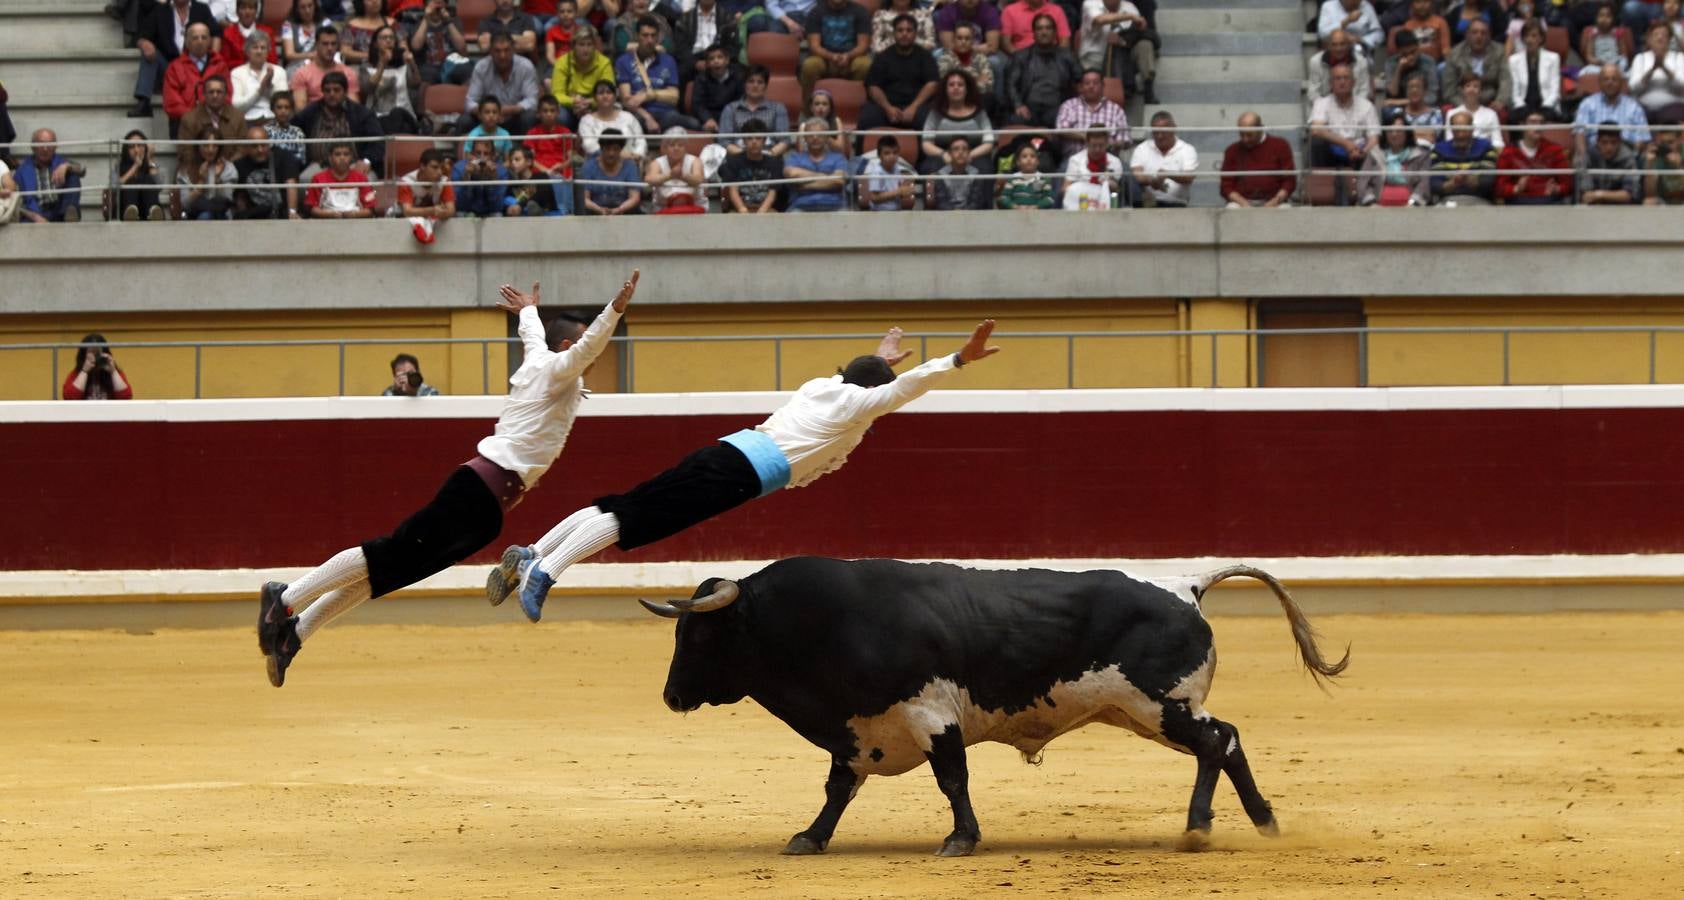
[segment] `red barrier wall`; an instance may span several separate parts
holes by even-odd
[[[1401,555],[1678,552],[1684,543],[1684,409],[1226,412],[904,413],[881,419],[845,468],[806,488],[779,492],[658,545],[603,560],[761,559],[800,554],[958,558]],[[489,424],[481,419],[349,419],[278,422],[13,423],[0,427],[0,455],[8,470],[0,487],[0,569],[161,569],[305,565],[389,528],[428,499],[451,468],[468,457]],[[686,451],[753,420],[744,416],[625,416],[582,420],[560,461],[504,527],[506,540],[527,540],[600,493],[623,490],[678,460]],[[478,558],[491,560],[501,541]]]

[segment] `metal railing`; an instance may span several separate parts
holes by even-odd
[[[1658,383],[1660,335],[1684,335],[1684,326],[1491,326],[1298,328],[1019,332],[996,332],[994,340],[1008,344],[1015,341],[1063,341],[1064,388],[1136,387],[1128,383],[1079,384],[1078,359],[1086,354],[1106,352],[1079,344],[1121,340],[1176,340],[1176,369],[1187,387],[1223,387],[1224,344],[1231,364],[1237,353],[1247,368],[1241,386],[1253,386],[1259,379],[1269,338],[1315,336],[1354,336],[1359,386],[1369,386],[1371,341],[1378,337],[1489,336],[1499,341],[1500,384],[1512,385],[1514,345],[1516,336],[1638,335],[1646,337],[1646,378],[1625,383]],[[194,399],[204,397],[205,350],[236,348],[335,348],[337,359],[337,396],[346,396],[346,348],[367,347],[479,347],[481,393],[492,394],[492,367],[492,347],[502,345],[508,353],[500,362],[511,368],[518,360],[519,339],[510,338],[398,338],[202,341],[110,341],[104,346],[116,350],[179,350],[192,352]],[[612,337],[612,349],[619,354],[621,391],[636,392],[636,350],[642,345],[646,356],[661,347],[718,343],[772,344],[767,390],[784,390],[785,345],[819,341],[857,341],[869,346],[882,338],[881,333]],[[61,386],[61,358],[84,345],[77,342],[0,343],[0,353],[46,351],[52,360],[42,373],[49,374],[47,399],[57,399]],[[906,346],[916,345],[919,359],[929,359],[933,348],[938,355],[956,349],[969,333],[961,332],[906,333]],[[1208,372],[1194,371],[1196,354],[1208,353]],[[1237,350],[1226,339],[1242,339],[1245,345]],[[817,370],[800,374],[803,379],[828,373]]]

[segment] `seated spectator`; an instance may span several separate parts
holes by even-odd
[[[1032,45],[1016,52],[1007,75],[1006,98],[1012,109],[1010,123],[1046,127],[1055,127],[1060,105],[1073,94],[1081,73],[1075,59],[1068,49],[1060,45],[1054,16],[1043,12],[1034,22],[1034,39]],[[1058,7],[1043,3],[1042,8],[1057,11]],[[1013,7],[1021,6],[1027,0],[1019,0]]]
[[[716,47],[729,61],[743,52],[736,20],[738,13],[716,0],[696,0],[695,4],[680,16],[675,29],[676,58],[684,81],[702,80],[710,69],[709,55]],[[713,117],[717,121],[717,111],[732,97],[710,108],[715,110]],[[720,73],[732,72],[732,67],[727,66]],[[697,112],[697,119],[704,118]]]
[[[1385,124],[1391,126],[1384,131],[1379,143],[1370,148],[1364,159],[1357,185],[1358,204],[1362,206],[1428,206],[1431,201],[1429,178],[1425,175],[1433,158],[1429,149],[1416,140],[1413,132],[1396,126],[1406,124],[1399,113],[1392,111],[1387,114]]]
[[[767,151],[766,125],[758,120],[749,120],[742,127],[743,137],[740,151],[729,155],[718,171],[720,179],[725,185],[724,194],[727,210],[740,213],[760,213],[775,212],[780,186],[766,183],[784,177],[783,165],[780,158]]]
[[[1082,67],[1120,76],[1128,89],[1133,90],[1135,76],[1140,77],[1144,103],[1151,105],[1159,103],[1155,94],[1156,36],[1136,5],[1126,0],[1084,0],[1082,11],[1082,24],[1078,42],[1080,63]]]
[[[406,42],[416,63],[422,86],[440,83],[455,84],[465,83],[471,73],[471,66],[461,61],[469,49],[462,23],[452,12],[445,0],[427,0],[424,11],[407,33]]]
[[[1123,163],[1119,157],[1109,152],[1109,135],[1103,129],[1088,132],[1084,151],[1069,156],[1066,163],[1063,202],[1064,210],[1101,210],[1113,208],[1114,204],[1123,202]]]
[[[1543,111],[1548,120],[1555,121],[1561,118],[1560,100],[1561,86],[1561,59],[1558,54],[1543,48],[1545,35],[1544,28],[1538,20],[1523,23],[1521,31],[1522,49],[1510,56],[1508,62],[1512,86],[1510,122],[1523,122],[1531,111]]]
[[[1064,10],[1060,5],[1042,0],[1017,0],[1002,6],[1000,12],[1002,35],[1005,50],[1015,55],[1040,42],[1042,38],[1036,33],[1038,26],[1035,20],[1042,16],[1050,17],[1054,29],[1053,44],[1062,47],[1070,44],[1071,28]]]
[[[622,14],[615,19],[613,27],[607,31],[607,45],[616,59],[636,45],[638,21],[652,13],[650,0],[625,0]],[[661,16],[655,16],[659,34],[657,40],[658,45],[670,54],[675,47],[668,19]]]
[[[128,400],[133,398],[132,386],[123,370],[116,363],[104,336],[96,332],[83,336],[75,362],[62,387],[62,395],[64,400]]]
[[[1432,152],[1431,169],[1438,174],[1431,178],[1431,191],[1441,204],[1448,206],[1488,205],[1493,197],[1494,183],[1491,173],[1496,169],[1496,152],[1491,143],[1475,136],[1472,116],[1465,111],[1457,111],[1450,115],[1450,136],[1436,144]]]
[[[477,111],[478,124],[465,135],[462,144],[465,153],[475,140],[481,138],[493,139],[497,157],[503,160],[514,146],[512,135],[500,125],[503,120],[501,104],[494,95],[481,98]]]
[[[800,120],[817,119],[825,121],[827,131],[834,132],[827,137],[827,142],[833,150],[846,155],[848,151],[847,131],[836,112],[834,98],[827,89],[815,89],[810,95]]]
[[[535,170],[554,178],[569,179],[573,177],[572,165],[576,144],[573,131],[560,123],[560,104],[553,95],[546,94],[539,99],[539,122],[525,136],[525,143],[532,151]]]
[[[133,93],[136,103],[128,113],[129,117],[148,118],[152,116],[151,97],[164,86],[168,69],[187,49],[188,37],[194,26],[201,26],[207,40],[196,56],[199,61],[207,60],[210,51],[209,40],[216,22],[208,6],[194,0],[170,0],[170,2],[149,5],[137,27],[136,45],[140,55],[139,69]],[[207,63],[195,63],[195,71],[202,73]],[[198,100],[195,96],[183,99],[187,106]]]
[[[949,146],[956,137],[963,136],[966,140],[968,162],[974,162],[979,169],[992,170],[995,136],[989,116],[982,107],[980,93],[969,72],[960,68],[947,72],[942,81],[942,89],[926,122],[921,139],[922,159],[919,170],[929,173],[950,163]]]
[[[315,43],[319,28],[332,26],[331,19],[321,14],[317,0],[294,0],[294,4],[286,21],[282,24],[278,47],[281,59],[289,76],[295,75],[300,68],[315,55]]]
[[[278,65],[266,61],[270,39],[266,33],[258,32],[244,44],[247,59],[230,73],[230,87],[233,107],[242,115],[247,123],[265,125],[273,116],[270,99],[278,92],[289,91],[286,72]]]
[[[233,203],[234,186],[239,182],[238,171],[227,158],[215,127],[207,127],[199,132],[183,131],[199,143],[182,147],[182,159],[178,164],[176,182],[177,188],[171,203],[177,218],[199,220],[224,220],[229,218]]]
[[[1596,10],[1594,25],[1582,30],[1579,43],[1579,54],[1585,65],[1580,72],[1599,71],[1606,65],[1614,65],[1622,74],[1626,71],[1634,51],[1634,41],[1631,33],[1627,28],[1616,24],[1613,3],[1601,3]]]
[[[656,214],[702,214],[707,212],[702,192],[705,179],[701,159],[687,150],[687,132],[682,128],[673,127],[665,132],[661,144],[662,153],[649,160],[643,179],[653,190],[654,210]]]
[[[410,222],[413,234],[418,242],[425,244],[434,243],[437,225],[455,216],[456,210],[456,196],[446,170],[446,155],[434,146],[422,151],[417,169],[400,177],[397,194],[399,212]]]
[[[251,125],[244,136],[255,143],[245,145],[234,163],[237,183],[242,186],[233,195],[233,218],[238,220],[255,219],[297,219],[299,206],[298,185],[302,168],[289,153],[272,149],[263,126]]]
[[[1034,145],[1024,145],[1018,149],[1013,160],[1016,176],[1003,182],[998,202],[1000,209],[1032,210],[1039,209],[1052,209],[1056,206],[1051,177],[1041,173],[1039,154]],[[1121,170],[1120,159],[1117,165],[1119,175]]]
[[[81,180],[87,174],[84,167],[57,154],[57,136],[51,129],[41,128],[30,136],[33,145],[30,158],[22,162],[13,178],[18,190],[24,194],[20,215],[21,221],[34,223],[77,222],[81,220],[80,202]],[[44,190],[59,192],[43,194],[33,193]]]
[[[1468,26],[1466,40],[1451,51],[1441,73],[1441,89],[1447,93],[1454,86],[1459,92],[1466,75],[1473,74],[1481,79],[1480,103],[1495,109],[1500,113],[1506,110],[1513,91],[1509,66],[1501,45],[1491,41],[1491,27],[1482,20],[1476,20]],[[1455,97],[1441,96],[1442,102],[1451,102]]]
[[[1558,175],[1497,175],[1495,191],[1498,202],[1510,205],[1556,204],[1569,202],[1573,193],[1572,164],[1564,148],[1542,137],[1542,128],[1549,120],[1541,110],[1531,110],[1525,117],[1521,131],[1521,139],[1506,146],[1498,156],[1497,165],[1499,171],[1551,169],[1570,170]]]
[[[374,218],[375,191],[364,174],[352,166],[357,153],[349,142],[340,142],[329,145],[328,166],[313,177],[305,200],[311,217],[322,219],[349,219]]]
[[[458,120],[458,133],[465,133],[478,123],[473,114],[482,99],[490,95],[500,100],[503,124],[512,134],[521,135],[535,122],[538,90],[537,74],[531,61],[515,53],[514,39],[506,34],[500,34],[490,38],[490,55],[475,64],[469,83],[463,114]]]
[[[347,79],[343,73],[330,72],[323,76],[321,83],[322,98],[299,112],[293,121],[309,138],[345,138],[362,139],[352,142],[359,155],[355,166],[361,174],[384,171],[384,134],[374,114],[366,107],[350,99]],[[323,143],[307,144],[308,162],[318,166],[328,165],[331,145]],[[314,174],[306,168],[306,176]]]
[[[504,214],[510,216],[542,216],[557,210],[555,185],[547,183],[509,185],[508,196],[511,202]],[[511,182],[547,182],[547,177],[534,168],[532,151],[523,145],[516,145],[507,156],[507,175]]]
[[[395,26],[395,21],[388,14],[384,0],[355,0],[355,15],[345,20],[340,30],[342,47],[341,54],[344,63],[358,68],[367,62],[374,34],[381,28]]]
[[[1368,149],[1378,142],[1379,119],[1373,103],[1354,95],[1354,79],[1349,67],[1339,66],[1332,71],[1330,81],[1331,93],[1315,101],[1310,116],[1312,165],[1318,168],[1356,168],[1366,156]]]
[[[292,123],[295,110],[293,94],[286,91],[280,91],[270,98],[270,107],[275,119],[263,127],[275,151],[289,153],[299,165],[303,166],[306,161],[305,146],[302,142],[305,136],[303,130]]]
[[[1451,27],[1451,38],[1453,45],[1465,41],[1475,22],[1485,24],[1493,37],[1506,34],[1507,26],[1507,16],[1494,0],[1466,0],[1456,4],[1446,11],[1445,16]],[[1503,6],[1509,5],[1514,0],[1504,0]]]
[[[580,171],[583,190],[583,205],[587,213],[592,215],[613,216],[639,213],[643,195],[643,190],[636,164],[627,161],[623,153],[627,141],[616,129],[609,129],[600,136],[600,152],[586,161]],[[623,186],[599,182],[623,182]]]
[[[1671,49],[1675,50],[1684,51],[1684,0],[1663,0],[1661,13],[1657,16],[1657,20],[1667,25],[1672,37]]]
[[[1436,14],[1434,0],[1409,0],[1407,18],[1391,30],[1388,51],[1395,53],[1397,49],[1396,37],[1406,30],[1415,35],[1422,52],[1437,62],[1443,62],[1449,55],[1451,48],[1451,27],[1444,18]]]
[[[1645,43],[1646,49],[1633,58],[1628,75],[1633,95],[1652,122],[1684,120],[1684,53],[1671,49],[1671,31],[1664,22],[1655,22],[1647,31]]]
[[[808,17],[812,10],[819,4],[820,0],[767,0],[764,7],[765,16],[750,19],[746,29],[749,34],[765,31],[794,35],[799,41],[803,39],[809,30]],[[750,9],[745,15],[751,15],[754,10]]]
[[[1318,36],[1324,43],[1329,41],[1334,32],[1342,30],[1363,46],[1368,55],[1373,55],[1386,36],[1374,7],[1366,0],[1323,0],[1320,7],[1317,29]]]
[[[719,141],[732,156],[741,153],[746,149],[744,139],[728,136],[748,132],[747,123],[757,122],[763,126],[765,131],[774,135],[766,152],[779,157],[789,148],[789,139],[783,136],[790,132],[789,112],[783,104],[766,99],[766,91],[770,78],[769,71],[763,66],[750,66],[745,79],[743,98],[727,105],[720,120]]]
[[[680,73],[677,63],[671,55],[662,50],[657,42],[660,32],[659,19],[652,15],[645,15],[638,24],[636,45],[621,55],[614,66],[621,106],[637,117],[646,134],[659,134],[672,127],[688,129],[697,127],[700,123],[676,109],[680,99]]]
[[[1382,93],[1384,100],[1383,106],[1402,107],[1407,103],[1407,80],[1418,75],[1424,81],[1425,95],[1437,99],[1440,95],[1437,63],[1423,53],[1414,32],[1402,31],[1395,38],[1396,49],[1387,62],[1383,77]]]
[[[787,212],[827,212],[844,208],[844,191],[847,181],[848,166],[845,157],[830,148],[824,135],[825,125],[821,120],[807,120],[801,127],[803,148],[789,150],[784,159],[784,177],[809,179],[791,186]]]
[[[1445,124],[1443,110],[1435,103],[1428,100],[1426,75],[1416,71],[1405,80],[1405,104],[1398,110],[1402,115],[1402,121],[1413,128],[1417,141],[1423,144],[1424,148],[1430,148],[1436,141]]]
[[[1228,208],[1268,208],[1289,206],[1289,200],[1296,187],[1295,167],[1291,148],[1284,139],[1264,133],[1262,119],[1256,112],[1246,111],[1239,116],[1237,123],[1241,130],[1238,140],[1226,148],[1221,166],[1220,192]],[[1242,174],[1247,172],[1278,173],[1250,175]]]
[[[610,131],[621,137],[622,154],[640,161],[648,154],[642,130],[635,116],[619,107],[616,101],[616,87],[612,81],[598,83],[595,92],[595,107],[578,121],[578,131],[585,157],[595,156],[600,150],[599,139]]]
[[[700,130],[712,133],[719,133],[726,106],[744,97],[744,78],[741,68],[734,64],[723,47],[716,45],[707,49],[705,68],[695,79],[692,91],[692,115],[701,123]]]
[[[979,0],[954,0],[937,8],[934,18],[938,41],[944,50],[937,58],[944,74],[952,67],[962,67],[972,72],[985,96],[998,97],[997,88],[1003,86],[1010,57],[1004,50],[999,13],[993,4]],[[961,43],[960,24],[970,25],[968,42]],[[988,76],[977,70],[987,68]]]
[[[970,139],[963,135],[957,135],[950,141],[946,157],[948,162],[934,173],[941,178],[930,184],[926,207],[933,210],[987,210],[993,207],[994,186],[992,181],[979,177],[982,173],[972,162]]]
[[[614,85],[614,69],[612,61],[597,50],[599,41],[595,33],[588,29],[581,29],[575,34],[571,52],[557,64],[551,76],[552,93],[561,104],[562,112],[561,123],[578,129],[580,121],[595,107],[594,94],[596,87],[605,81]]]
[[[916,4],[911,0],[889,0],[871,15],[869,53],[874,56],[888,51],[895,43],[894,22],[902,14],[914,17],[916,28],[915,44],[933,53],[937,46],[934,22],[934,10],[929,6]]]
[[[1129,164],[1135,181],[1144,190],[1137,190],[1140,206],[1183,208],[1188,204],[1188,191],[1198,167],[1197,153],[1191,145],[1175,136],[1173,115],[1160,109],[1151,119],[1152,134],[1150,140],[1141,142],[1134,150]]]
[[[245,127],[244,119],[239,110],[230,103],[229,81],[224,75],[213,75],[205,80],[202,89],[203,100],[180,118],[180,134],[188,137],[199,136],[207,130],[215,131],[219,140],[229,141],[238,140],[243,136]],[[197,160],[194,148],[190,145],[182,145],[178,150],[178,156],[185,160]]]
[[[1580,176],[1580,202],[1589,205],[1621,205],[1638,203],[1642,199],[1635,155],[1622,139],[1618,123],[1610,121],[1603,123],[1585,159],[1585,171]],[[1596,174],[1596,170],[1621,170],[1605,174]]]
[[[867,160],[861,175],[860,206],[869,211],[889,211],[908,210],[914,207],[918,189],[914,179],[916,172],[901,156],[898,139],[893,134],[879,138],[874,157]]]
[[[498,35],[509,35],[513,52],[530,61],[534,56],[539,55],[539,34],[537,21],[529,14],[515,9],[514,0],[495,0],[493,14],[479,22],[478,48],[483,53],[491,51]]]
[[[143,131],[136,129],[125,135],[113,177],[117,189],[112,206],[114,218],[120,217],[122,221],[137,221],[144,217],[147,221],[162,221],[166,217],[160,201],[160,170],[153,157],[152,147]]]
[[[440,396],[440,392],[430,384],[426,383],[421,373],[418,360],[414,355],[407,353],[400,353],[391,361],[390,365],[393,381],[381,393],[382,397],[404,396],[411,397],[423,397]]]
[[[858,81],[865,80],[872,63],[869,45],[871,30],[870,12],[851,0],[818,0],[807,17],[805,26],[808,54],[801,63],[798,75],[804,91],[810,92],[817,81],[824,78],[844,78]]]
[[[1646,148],[1642,159],[1642,168],[1651,173],[1644,177],[1643,192],[1643,204],[1648,205],[1684,205],[1684,165],[1684,154],[1681,150],[1680,132],[1672,130],[1657,131],[1655,141]],[[1661,170],[1675,170],[1668,173]]]
[[[508,213],[512,205],[519,208],[509,193],[510,172],[501,164],[492,140],[480,137],[470,145],[451,173],[451,178],[455,183],[456,211],[463,216],[485,218],[502,216]]]
[[[1104,83],[1102,73],[1096,69],[1088,69],[1081,74],[1077,87],[1077,94],[1060,105],[1056,120],[1056,127],[1064,133],[1063,140],[1066,155],[1079,153],[1085,145],[1087,134],[1095,128],[1102,128],[1111,135],[1111,151],[1121,154],[1133,144],[1126,112],[1122,106],[1104,96]]]
[[[170,137],[173,141],[181,131],[181,120],[200,103],[204,94],[204,84],[213,79],[220,79],[223,85],[223,104],[227,101],[227,68],[218,57],[211,52],[210,30],[203,25],[195,24],[188,27],[185,38],[185,51],[169,64],[164,76],[164,108],[170,122]],[[199,129],[193,128],[188,133],[195,133]]]
[[[340,38],[338,30],[331,26],[324,26],[317,31],[315,41],[316,55],[288,77],[293,89],[295,107],[302,110],[321,100],[323,95],[323,84],[328,75],[337,73],[348,87],[347,91],[350,101],[360,101],[360,78],[355,69],[338,61]]]
[[[224,64],[230,71],[248,63],[246,44],[256,35],[261,34],[265,39],[266,51],[262,61],[271,64],[278,64],[279,60],[275,51],[276,35],[269,26],[257,22],[258,0],[240,0],[235,4],[236,20],[227,24],[221,31],[219,54]]]
[[[1624,92],[1625,80],[1619,68],[1610,63],[1601,67],[1599,92],[1581,100],[1575,115],[1574,128],[1576,156],[1582,158],[1587,150],[1586,130],[1611,120],[1621,126],[1621,138],[1641,153],[1651,139],[1647,117],[1640,104]]]
[[[992,105],[992,99],[997,81],[1002,80],[996,77],[998,67],[1003,74],[1004,61],[997,67],[991,62],[991,55],[977,46],[978,26],[968,21],[960,21],[952,28],[948,49],[937,57],[938,71],[943,78],[953,71],[965,71],[977,85],[980,101],[986,106]],[[952,2],[942,9],[958,9],[962,2]]]
[[[1480,75],[1470,72],[1463,75],[1460,89],[1461,105],[1449,111],[1446,117],[1453,118],[1456,112],[1466,112],[1472,117],[1475,137],[1491,142],[1494,149],[1500,151],[1504,146],[1501,123],[1496,110],[1481,104],[1483,85]],[[1448,127],[1442,137],[1450,138]]]
[[[420,122],[410,93],[421,89],[421,76],[407,45],[395,29],[388,26],[377,31],[371,40],[368,57],[359,74],[363,82],[362,93],[365,103],[378,120],[385,135],[420,133]]]

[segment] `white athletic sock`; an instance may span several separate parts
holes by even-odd
[[[359,580],[366,581],[368,577],[367,561],[359,545],[341,552],[289,585],[282,598],[288,606],[299,607],[331,591],[348,586]]]
[[[614,514],[602,512],[594,506],[589,509],[594,515],[576,525],[554,552],[543,557],[538,567],[553,579],[557,579],[567,567],[604,549],[619,539],[618,519]]]
[[[359,580],[348,586],[337,589],[321,597],[298,616],[297,631],[300,641],[305,641],[319,628],[326,625],[370,598],[371,588],[367,580]]]
[[[572,532],[585,522],[603,514],[601,510],[593,505],[579,510],[568,516],[543,536],[533,545],[539,557],[545,557],[555,552]]]

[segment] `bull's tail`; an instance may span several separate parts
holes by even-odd
[[[1276,596],[1289,622],[1302,663],[1320,685],[1344,672],[1349,662],[1349,645],[1340,661],[1329,663],[1324,659],[1317,645],[1317,633],[1280,581],[1266,571],[1248,565],[1232,565],[1200,575],[1194,582],[1196,595],[1201,599],[1209,588],[1230,577],[1246,576],[1259,580],[1269,587]]]

